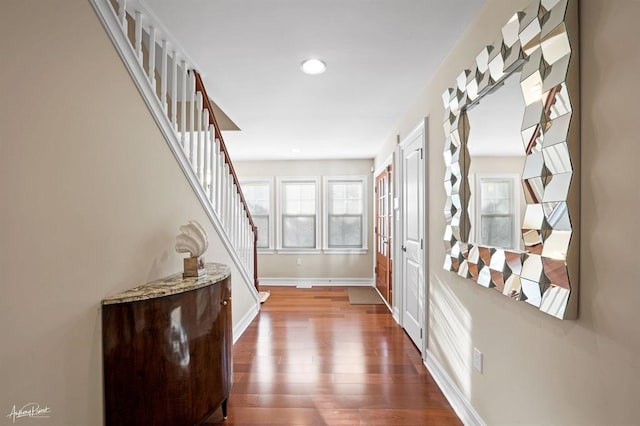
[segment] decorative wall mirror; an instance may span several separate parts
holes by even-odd
[[[481,50],[471,68],[457,76],[454,87],[443,93],[445,112],[445,185],[447,196],[445,211],[447,222],[444,239],[447,250],[444,268],[513,299],[533,305],[541,311],[561,319],[577,317],[579,254],[579,86],[577,23],[577,0],[535,0],[526,10],[514,14],[502,29],[502,39]]]

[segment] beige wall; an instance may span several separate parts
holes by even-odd
[[[640,277],[632,248],[640,238],[636,212],[640,209],[640,196],[635,186],[640,180],[637,163],[640,158],[640,145],[637,141],[635,100],[638,96],[637,74],[640,67],[638,51],[640,2],[625,0],[584,0],[580,1],[582,172],[581,276],[579,320],[561,322],[520,303],[513,302],[496,292],[487,290],[442,269],[445,252],[442,240],[445,222],[442,210],[445,202],[443,148],[443,109],[440,96],[462,70],[470,65],[481,48],[497,39],[498,30],[514,10],[525,7],[529,0],[488,0],[483,9],[397,127],[389,133],[405,137],[423,116],[429,116],[428,144],[429,214],[429,348],[484,420],[491,425],[537,424],[578,425],[623,425],[638,424],[640,369],[640,331],[635,316],[640,295]],[[484,374],[471,370],[471,350],[474,345],[484,352]],[[395,138],[390,137],[375,163],[380,164],[395,147]]]
[[[373,164],[372,160],[321,160],[319,161],[242,161],[234,163],[240,179],[252,177],[296,176],[318,177],[329,176],[362,175],[368,176],[368,216],[367,221],[369,229],[368,240],[369,251],[364,254],[302,254],[260,253],[258,269],[260,278],[295,278],[308,279],[319,278],[323,279],[338,278],[372,279],[373,271],[373,265],[372,204],[372,177],[371,168]],[[302,259],[302,265],[297,265],[297,259]]]
[[[0,7],[0,48],[5,58],[0,69],[0,279],[0,424],[12,424],[7,415],[15,404],[18,409],[30,401],[52,408],[49,420],[22,419],[18,422],[54,425],[101,425],[103,416],[101,325],[100,301],[103,297],[181,270],[181,256],[174,252],[174,240],[180,225],[193,218],[204,225],[212,241],[206,259],[231,264],[213,229],[96,16],[89,2],[43,2],[38,0],[4,1]],[[248,288],[235,278],[233,315],[236,322],[253,306]],[[231,274],[239,276],[234,267]]]

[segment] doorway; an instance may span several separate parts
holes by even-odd
[[[393,197],[391,176],[392,170],[392,165],[387,165],[375,178],[375,225],[374,229],[376,254],[375,257],[375,270],[376,287],[389,306],[393,305],[392,264],[392,210]]]
[[[400,323],[419,350],[424,353],[426,314],[425,257],[426,250],[425,225],[425,191],[426,185],[425,176],[425,132],[426,126],[424,121],[399,144],[397,157],[398,161],[398,183],[400,196],[398,216],[400,220],[398,226],[398,268],[397,290],[400,294],[395,295],[399,303]]]

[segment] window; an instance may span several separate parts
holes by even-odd
[[[318,215],[318,178],[281,178],[279,182],[280,194],[280,249],[317,249],[318,231],[317,219]]]
[[[502,177],[485,175],[479,175],[477,189],[479,194],[478,219],[477,239],[479,244],[512,249],[519,248],[517,230],[519,226],[516,216],[518,208],[516,204],[517,196],[517,186],[511,176]]]
[[[240,184],[254,222],[258,229],[258,236],[257,249],[269,249],[273,248],[272,228],[271,224],[272,200],[272,181],[269,177],[264,179],[242,180]]]
[[[324,230],[325,249],[332,250],[366,250],[366,238],[367,234],[366,225],[366,196],[367,180],[366,176],[350,176],[348,177],[329,177],[324,180],[325,205]]]

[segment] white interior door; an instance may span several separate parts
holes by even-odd
[[[424,275],[424,185],[424,126],[419,126],[401,145],[402,177],[402,197],[401,214],[402,244],[401,248],[403,304],[402,319],[402,326],[421,352],[423,348],[423,334],[425,290]]]

